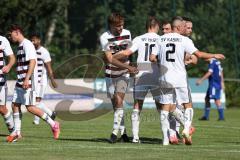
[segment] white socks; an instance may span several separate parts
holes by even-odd
[[[50,116],[51,116],[53,112],[47,107],[46,106],[43,102],[41,102],[35,106],[39,108],[42,110]]]
[[[177,108],[172,112],[171,113],[175,118],[177,121],[183,125],[184,125],[185,121],[184,117],[184,113],[179,109]]]
[[[15,129],[15,132],[18,134],[16,135],[20,135],[21,131],[21,127],[22,113],[20,112],[16,112],[18,113],[13,113],[13,117]]]
[[[163,145],[168,145],[169,143],[169,132],[170,126],[168,116],[169,116],[169,112],[167,111],[162,110],[160,114],[161,121],[161,125],[163,134]]]
[[[48,114],[44,113],[41,118],[45,121],[52,127],[56,124],[55,123],[50,117]]]
[[[4,117],[3,115],[5,123],[9,131],[9,132],[13,131],[14,127],[14,124],[13,117],[10,111],[8,111],[6,115],[5,113]]]
[[[191,126],[194,112],[192,108],[189,108],[185,109],[184,115],[185,121],[184,120],[185,124],[184,122],[184,128],[185,132],[189,133],[189,130]]]
[[[46,113],[50,116],[51,116],[53,112],[47,107],[46,106],[44,103],[41,102],[37,104],[36,107],[41,109],[42,111]],[[40,120],[40,118],[39,117],[35,115],[34,118],[34,122],[35,124],[39,124]]]
[[[121,135],[126,134],[126,130],[124,120],[124,113],[123,116],[121,120],[119,129],[121,134]]]
[[[114,113],[114,118],[113,131],[112,133],[116,135],[117,135],[120,128],[120,124],[122,127],[123,130],[124,123],[124,119],[123,121],[124,116],[124,112],[123,108],[119,108],[115,110]],[[122,122],[122,125],[121,124]],[[124,128],[125,130],[125,127]]]
[[[137,109],[133,109],[132,116],[131,114],[132,125],[132,129],[133,139],[138,139],[139,141],[139,131],[140,117],[140,111]]]

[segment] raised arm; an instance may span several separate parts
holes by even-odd
[[[201,51],[195,51],[194,54],[199,58],[208,59],[213,58],[221,60],[221,59],[225,59],[225,56],[222,54],[214,54],[208,53]]]

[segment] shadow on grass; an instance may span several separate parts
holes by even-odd
[[[0,137],[5,137],[9,135],[10,134],[0,134]]]
[[[109,143],[109,139],[105,138],[93,138],[89,139],[85,138],[87,139],[79,138],[60,138],[57,140],[64,141],[78,141],[82,142],[80,141],[87,142],[96,142],[105,143]],[[142,144],[162,144],[162,139],[155,138],[141,137],[140,139]],[[129,137],[130,140],[131,141],[126,143],[131,143],[132,139],[132,137]],[[121,141],[120,137],[117,142],[121,142]]]

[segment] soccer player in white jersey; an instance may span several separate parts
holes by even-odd
[[[122,62],[128,64],[130,60],[126,59],[122,59],[121,62],[111,57],[118,51],[123,50],[127,48],[131,39],[131,35],[129,30],[123,29],[124,23],[124,17],[118,13],[112,13],[108,18],[108,24],[109,30],[105,32],[100,36],[100,40],[101,46],[105,56],[106,62],[107,60],[105,73],[108,97],[111,98],[112,103],[114,111],[114,117],[113,128],[112,133],[110,137],[110,143],[116,143],[119,130],[121,134],[121,140],[125,142],[129,141],[126,131],[124,123],[124,115],[123,102],[124,98],[128,85],[128,79],[129,75],[128,72],[130,71],[131,67],[128,69],[121,68]]]
[[[47,76],[49,76],[51,84],[55,88],[57,87],[57,83],[55,81],[53,71],[51,65],[51,59],[50,54],[47,49],[42,46],[40,36],[36,34],[35,34],[31,36],[31,40],[33,44],[35,47],[37,54],[37,64],[36,64],[38,68],[37,70],[38,74],[38,78],[37,87],[36,94],[37,92],[36,101],[36,106],[41,109],[46,113],[54,120],[56,116],[56,113],[52,111],[48,108],[45,105],[42,101],[42,99],[44,96],[45,92],[48,82]],[[33,123],[37,125],[40,123],[40,119],[38,116],[34,116],[34,120]]]
[[[14,124],[12,114],[7,108],[6,106],[7,98],[7,85],[6,80],[7,82],[6,75],[10,71],[16,60],[9,42],[8,39],[2,36],[0,36],[0,113],[4,118],[5,123],[10,133],[14,130]],[[8,60],[8,64],[6,64],[5,59],[6,56]]]
[[[158,41],[159,35],[157,34],[159,30],[160,26],[159,21],[154,17],[150,16],[147,20],[146,23],[146,27],[147,33],[146,33],[142,35],[138,36],[133,40],[132,45],[129,49],[122,51],[114,55],[114,58],[120,59],[126,56],[129,56],[137,51],[138,55],[137,60],[137,67],[139,71],[139,73],[135,75],[134,92],[134,104],[133,111],[131,116],[132,122],[133,143],[140,143],[139,136],[140,113],[141,112],[144,101],[145,98],[148,92],[150,91],[152,95],[155,100],[157,108],[160,110],[160,104],[156,101],[159,97],[160,91],[158,80],[159,76],[159,68],[157,64],[156,63],[152,64],[149,60],[149,56],[154,48],[156,48],[156,42]]]
[[[157,62],[157,55],[160,65],[160,83],[161,91],[159,100],[162,105],[161,117],[161,121],[163,134],[163,145],[169,145],[169,138],[168,134],[169,128],[169,122],[167,118],[169,114],[169,112],[175,110],[176,104],[183,104],[185,110],[184,115],[185,119],[184,124],[184,129],[182,133],[185,140],[185,144],[190,145],[192,144],[192,139],[189,133],[192,122],[193,114],[192,104],[190,98],[190,92],[187,85],[187,73],[185,68],[184,59],[185,52],[196,55],[199,58],[210,58],[225,59],[224,55],[220,54],[211,54],[199,51],[194,45],[192,41],[187,37],[180,35],[185,32],[185,23],[183,19],[177,18],[173,18],[172,22],[172,26],[173,32],[165,35],[161,36],[158,42],[158,52],[151,52],[154,53],[150,55],[150,60],[153,62]]]
[[[29,112],[40,117],[47,122],[50,126],[52,130],[55,139],[58,139],[60,132],[60,126],[58,122],[52,120],[50,116],[45,113],[40,109],[36,107],[36,90],[35,92],[37,81],[37,71],[36,62],[37,60],[36,51],[33,44],[29,40],[24,37],[22,28],[17,25],[11,25],[9,29],[9,33],[13,42],[15,42],[19,44],[17,51],[17,63],[16,67],[17,75],[17,80],[16,85],[14,91],[12,105],[15,128],[13,132],[7,137],[7,141],[10,142],[17,141],[21,136],[21,122],[22,116],[21,109],[21,105],[25,105]]]
[[[181,124],[184,125],[184,117],[183,112],[184,114],[184,106],[183,108],[182,104],[177,104],[176,107],[175,111],[171,113],[177,114],[175,115],[179,118],[177,118],[177,122],[170,114],[170,143],[173,144],[178,144],[178,140],[180,137],[180,128]],[[183,35],[188,37],[191,36],[192,30],[192,23],[190,19],[186,17],[183,17],[183,19],[185,23],[185,29],[182,34]],[[194,55],[188,54],[190,53],[185,53],[185,60],[184,58],[186,69],[191,64],[197,64],[198,60],[198,58]],[[192,134],[195,130],[194,126],[193,128],[192,126],[190,129],[190,134]],[[189,89],[190,91],[190,87],[188,84]],[[178,17],[181,19],[182,19],[182,17]],[[183,142],[184,144],[184,140],[183,138]]]

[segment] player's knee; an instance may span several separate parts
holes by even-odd
[[[5,114],[7,113],[8,109],[7,110],[6,106],[0,106],[0,114],[4,115]]]

